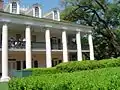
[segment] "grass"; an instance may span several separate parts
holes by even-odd
[[[8,90],[8,83],[2,82],[0,82],[0,90]]]

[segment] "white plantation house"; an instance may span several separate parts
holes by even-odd
[[[20,9],[19,0],[9,0],[8,4],[4,5],[4,9],[2,6],[3,6],[2,2],[0,2],[0,8],[2,9],[0,12],[0,36],[1,34],[0,41],[0,59],[0,65],[1,81],[7,81],[9,80],[10,72],[13,70],[20,70],[22,69],[36,67],[34,68],[41,67],[46,67],[48,68],[56,65],[62,62],[67,62],[72,59],[76,57],[76,60],[81,61],[83,60],[83,53],[85,52],[90,53],[90,60],[94,60],[94,55],[92,38],[91,31],[92,27],[86,26],[70,23],[62,22],[60,19],[60,14],[59,9],[55,8],[53,9],[49,12],[43,15],[42,12],[41,7],[39,4],[35,4],[29,8],[25,9],[21,8]],[[84,34],[88,36],[88,47],[87,49],[85,44],[81,45],[81,38]]]

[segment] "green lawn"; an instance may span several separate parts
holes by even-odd
[[[0,82],[0,90],[8,90],[8,83],[4,83]]]

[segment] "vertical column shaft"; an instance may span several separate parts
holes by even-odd
[[[93,44],[91,32],[88,36],[89,47],[90,51],[90,60],[94,60],[94,53]]]
[[[77,32],[76,34],[76,38],[77,50],[77,57],[78,61],[82,61],[82,56],[81,43],[81,39],[80,32]]]
[[[26,29],[25,33],[26,35],[26,66],[27,70],[28,68],[32,68],[32,63],[31,50],[31,33],[30,26],[27,26]]]
[[[2,74],[1,81],[8,81],[9,80],[8,73],[8,28],[7,24],[4,24],[2,28]]]
[[[68,62],[68,53],[67,44],[67,40],[66,31],[63,31],[62,33],[62,37],[63,49],[63,62]]]
[[[50,30],[48,28],[45,32],[46,45],[46,66],[47,68],[52,67],[51,60],[51,45],[50,34]]]

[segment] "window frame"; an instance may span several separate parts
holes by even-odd
[[[17,2],[12,2],[12,13],[17,13]]]

